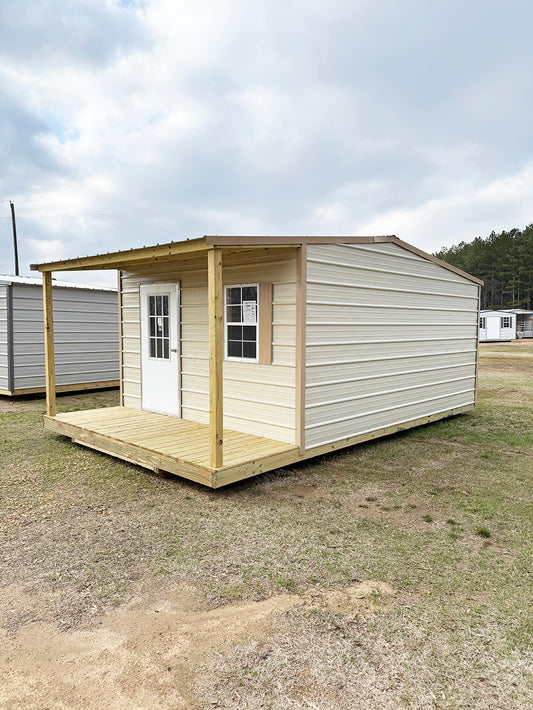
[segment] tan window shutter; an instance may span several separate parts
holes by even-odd
[[[272,283],[262,281],[259,285],[259,292],[258,296],[259,302],[259,332],[258,336],[259,348],[259,363],[269,365],[272,363]]]

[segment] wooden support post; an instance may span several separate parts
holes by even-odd
[[[222,252],[218,247],[208,250],[208,307],[209,329],[209,413],[210,435],[210,465],[213,469],[223,466],[223,359],[224,355],[223,312],[222,259]]]
[[[44,324],[45,364],[46,406],[46,411],[48,416],[54,417],[57,413],[56,402],[55,377],[54,335],[53,318],[52,276],[52,272],[46,271],[43,274],[43,302]]]

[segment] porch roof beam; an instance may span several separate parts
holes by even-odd
[[[150,263],[183,255],[206,251],[208,247],[204,238],[178,242],[172,242],[168,244],[137,248],[126,251],[120,251],[52,262],[30,265],[31,270],[44,272],[57,271],[67,271],[101,269],[127,269],[130,264]]]

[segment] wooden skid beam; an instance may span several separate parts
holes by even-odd
[[[388,427],[369,432],[311,449],[299,454],[298,450],[281,452],[270,456],[264,459],[258,459],[234,466],[225,467],[214,472],[214,487],[218,488],[237,481],[242,480],[279,467],[285,466],[367,441],[394,434],[409,429],[463,413],[473,409],[474,405],[472,404],[404,422]]]
[[[55,388],[56,393],[77,392],[87,391],[100,389],[115,388],[119,388],[119,380],[110,380],[108,381],[100,381],[96,382],[72,384],[56,385]],[[23,388],[19,388],[11,391],[7,390],[0,390],[0,394],[12,396],[17,396],[37,394],[41,394],[46,392],[46,386],[39,386],[41,387]]]
[[[210,463],[212,468],[217,468],[223,465],[223,368],[224,348],[223,325],[223,297],[222,274],[222,254],[220,249],[214,248],[208,251],[208,308],[209,330],[209,415],[210,437]]]
[[[212,471],[208,468],[143,447],[118,440],[51,417],[44,416],[44,428],[69,437],[76,442],[99,451],[127,461],[153,470],[157,468],[177,475],[213,488],[213,480]]]
[[[43,274],[43,304],[44,326],[45,363],[46,403],[46,412],[48,416],[55,416],[57,411],[56,405],[55,372],[54,337],[53,314],[52,277],[52,272],[47,272]]]

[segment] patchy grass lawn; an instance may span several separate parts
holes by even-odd
[[[1,609],[1,624],[10,638],[37,622],[52,623],[64,630],[92,628],[112,608],[130,601],[144,589],[169,589],[184,584],[197,588],[209,608],[291,594],[295,602],[270,618],[268,633],[210,652],[196,670],[197,696],[187,707],[254,708],[342,710],[349,708],[528,708],[533,706],[532,668],[533,654],[533,521],[532,506],[533,452],[533,343],[481,345],[479,405],[474,412],[213,491],[174,477],[165,478],[77,446],[42,430],[43,399],[0,401],[0,580],[5,590],[19,589],[36,604],[21,608],[10,602]],[[377,580],[392,593],[371,592],[363,611],[312,603],[311,598],[331,590],[354,590],[362,580]],[[58,398],[61,411],[116,404],[116,391]],[[154,707],[178,707],[162,702]]]

